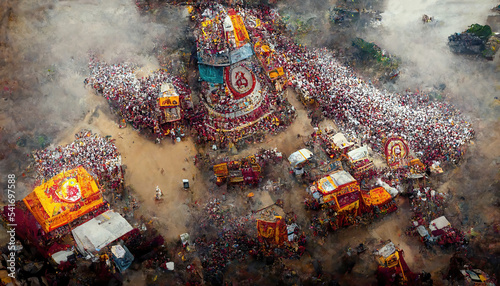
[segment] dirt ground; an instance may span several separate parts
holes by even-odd
[[[134,4],[125,4],[115,18],[109,18],[116,10],[111,0],[99,13],[94,13],[94,1],[66,2],[61,5],[50,5],[43,1],[21,1],[21,9],[3,9],[1,35],[7,35],[10,29],[14,33],[1,38],[0,52],[7,67],[1,71],[2,94],[0,109],[1,170],[6,170],[3,159],[12,156],[16,165],[21,165],[26,156],[20,148],[15,146],[16,138],[24,132],[42,131],[60,135],[52,140],[52,145],[69,144],[83,127],[105,136],[109,135],[114,139],[126,168],[125,182],[141,205],[133,214],[135,218],[144,217],[153,221],[153,226],[170,242],[179,240],[179,234],[195,229],[201,205],[211,198],[220,198],[227,189],[208,182],[209,170],[199,170],[193,163],[193,157],[199,152],[190,138],[178,143],[167,141],[156,144],[129,126],[123,130],[118,127],[117,118],[111,113],[105,99],[82,87],[82,80],[89,73],[85,66],[89,47],[105,46],[122,57],[137,50],[136,45],[148,52],[154,44],[144,39],[144,31],[156,31],[156,35],[164,34],[164,27],[149,25],[137,30],[147,20],[128,16],[136,14]],[[478,233],[471,241],[480,252],[477,256],[484,257],[482,266],[492,269],[492,265],[484,264],[489,255],[498,257],[500,246],[495,228],[499,223],[498,193],[499,185],[500,146],[499,104],[493,102],[493,97],[500,95],[492,83],[498,82],[499,57],[490,65],[464,60],[445,52],[447,35],[457,31],[461,20],[459,16],[465,2],[454,5],[451,11],[446,4],[439,4],[436,11],[429,11],[430,4],[411,11],[398,0],[388,1],[387,13],[383,16],[390,21],[382,32],[384,38],[373,32],[366,40],[380,40],[382,46],[393,54],[402,55],[406,65],[400,79],[400,85],[426,88],[446,81],[449,98],[473,121],[477,136],[461,164],[435,180],[439,191],[453,194],[445,213],[452,224],[467,232],[473,230]],[[375,263],[369,252],[381,241],[389,239],[404,250],[407,263],[414,272],[426,271],[432,273],[435,285],[439,285],[452,253],[439,250],[429,251],[414,237],[405,236],[404,230],[409,226],[410,208],[407,199],[398,198],[399,210],[366,226],[351,227],[330,233],[325,240],[310,236],[306,253],[301,259],[283,261],[303,278],[307,278],[314,270],[313,264],[319,261],[325,272],[331,273],[343,285],[360,285],[374,282]],[[230,156],[240,158],[254,153],[260,148],[277,148],[285,157],[303,146],[304,139],[313,132],[306,110],[290,88],[285,94],[297,111],[297,118],[287,130],[275,136],[268,136],[263,143],[255,144]],[[282,166],[277,170],[292,186],[272,199],[283,198],[285,211],[297,213],[302,229],[306,230],[311,214],[304,209],[305,186],[295,183]],[[348,248],[357,246],[360,242],[366,244],[370,249],[356,258],[356,263],[351,273],[347,275],[342,266],[342,260]],[[421,28],[419,21],[422,13],[432,13],[446,29]],[[144,272],[130,270],[126,275],[128,285],[143,285]],[[79,33],[84,30],[72,12],[84,14],[89,30],[101,31],[89,36]],[[245,199],[245,194],[229,194],[225,205],[241,206]],[[31,191],[29,183],[19,180],[19,197]],[[160,187],[164,194],[163,201],[158,203],[153,199],[156,186]],[[156,61],[144,61],[143,73],[158,67]],[[401,28],[398,19],[404,16],[408,37],[397,32]],[[478,10],[470,20],[480,22],[484,10]],[[120,20],[125,21],[110,31],[102,28]],[[182,178],[191,181],[189,190],[182,189]],[[5,1],[0,7],[18,7],[11,1]],[[110,38],[109,43],[102,44],[96,40]],[[411,37],[417,38],[419,45],[416,49]],[[8,237],[0,230],[0,242]],[[31,90],[26,94],[16,94],[22,90]],[[74,45],[77,41],[84,46]]]

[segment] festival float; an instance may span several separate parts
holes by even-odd
[[[419,276],[410,270],[404,258],[403,251],[395,246],[393,242],[390,241],[372,253],[378,263],[377,275],[378,285],[415,285],[411,283]]]
[[[362,147],[360,147],[348,152],[347,154],[351,168],[352,169],[354,174],[357,174],[369,171],[374,169],[374,165],[372,160],[369,154],[367,145]]]
[[[246,184],[257,184],[259,181],[262,168],[255,155],[251,155],[240,160],[236,160],[227,162],[220,163],[213,166],[214,174],[217,179],[217,185],[221,185],[226,182],[231,183],[238,183],[243,182]]]
[[[400,137],[392,137],[387,139],[384,144],[384,154],[386,158],[386,161],[389,166],[394,169],[405,169],[405,177],[412,179],[418,179],[424,177],[426,168],[419,158],[417,158],[411,154],[408,144],[406,140]]]
[[[284,252],[285,257],[299,257],[303,254],[305,241],[305,236],[300,233],[300,229],[294,218],[292,217],[285,218],[285,214],[282,208],[282,202],[278,201],[273,204],[252,212],[252,216],[256,219],[257,236],[260,243],[265,251],[270,253],[275,251],[274,248],[281,248]]]
[[[17,202],[15,210],[16,216],[16,222],[20,226],[17,230],[17,234],[22,239],[34,245],[39,250],[41,254],[48,257],[55,253],[70,247],[71,246],[61,242],[61,238],[68,234],[72,228],[80,224],[109,209],[108,204],[103,200],[102,193],[92,176],[83,168],[83,167],[79,167],[74,169],[62,172],[37,187],[21,201]],[[5,208],[3,215],[6,215],[7,211]]]
[[[326,204],[328,208],[334,211],[333,215],[330,219],[330,225],[335,230],[341,227],[354,224],[354,218],[359,215],[361,194],[359,183],[346,171],[342,170],[331,174],[318,180],[306,190],[321,204]]]
[[[260,240],[265,241],[269,244],[279,245],[283,245],[287,240],[288,242],[287,235],[287,226],[283,217],[281,216],[275,216],[271,218],[261,219],[256,219],[257,226],[258,236]]]
[[[325,213],[332,229],[333,230],[355,224],[357,217],[367,215],[373,219],[372,214],[376,216],[388,214],[397,210],[397,206],[393,199],[397,192],[390,192],[384,187],[378,187],[368,191],[362,190],[357,180],[347,171],[341,170],[333,173],[318,180],[308,187],[307,191],[316,202],[316,206],[322,206],[326,211]],[[306,204],[311,204],[310,200],[306,200]]]
[[[407,141],[400,137],[391,137],[386,140],[384,144],[384,152],[386,159],[388,165],[393,168],[397,168],[402,167],[408,165],[409,161],[410,152]]]
[[[255,23],[256,19],[251,17],[244,18],[239,12],[233,9],[224,9],[221,5],[216,5],[200,15],[196,15],[195,20],[197,24],[195,35],[197,42],[197,51],[198,65],[202,87],[201,95],[203,107],[206,112],[204,123],[197,131],[206,137],[224,145],[230,142],[237,142],[255,133],[262,133],[275,130],[280,126],[289,124],[288,113],[282,112],[284,108],[291,108],[284,101],[280,92],[274,91],[270,81],[254,54],[252,40],[246,27],[247,23]]]

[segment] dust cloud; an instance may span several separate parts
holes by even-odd
[[[378,44],[390,53],[402,57],[402,70],[398,83],[399,89],[412,88],[430,90],[442,84],[447,85],[443,92],[448,95],[450,100],[462,110],[483,117],[493,118],[498,115],[498,109],[493,109],[489,106],[498,92],[495,86],[500,77],[497,71],[498,65],[498,53],[495,61],[491,62],[481,59],[472,58],[453,54],[447,45],[449,35],[466,30],[473,23],[485,24],[491,9],[498,1],[487,0],[475,1],[405,1],[387,0],[382,17],[382,25],[379,29],[365,33],[363,37]],[[435,19],[432,23],[423,24],[421,18],[424,14],[431,16]]]
[[[89,128],[104,135],[112,135],[123,157],[123,163],[128,166],[126,182],[134,187],[139,197],[143,214],[157,222],[157,226],[168,226],[161,231],[170,239],[187,230],[189,205],[206,196],[206,188],[191,161],[196,152],[192,141],[158,146],[131,129],[119,129],[107,111],[107,102],[84,88],[83,81],[88,74],[88,50],[96,51],[101,59],[111,63],[129,61],[153,69],[160,65],[151,53],[163,43],[176,46],[179,39],[185,36],[187,23],[182,7],[171,7],[160,10],[162,22],[154,22],[146,15],[138,13],[134,1],[122,0],[55,1],[43,0],[4,0],[0,5],[0,92],[0,183],[5,186],[5,173],[17,173],[20,187],[26,184],[24,192],[30,191],[29,179],[21,179],[23,165],[30,150],[52,143],[56,145],[69,143],[80,128]],[[464,162],[447,176],[446,191],[455,195],[448,212],[450,221],[457,226],[483,232],[499,217],[494,204],[499,201],[494,182],[498,182],[498,166],[500,162],[499,105],[495,106],[493,98],[500,95],[496,85],[499,81],[499,55],[491,62],[463,57],[451,53],[446,45],[449,34],[465,30],[472,23],[484,24],[489,11],[498,1],[484,0],[470,1],[432,0],[422,1],[400,0],[362,1],[367,9],[383,9],[382,24],[379,28],[353,27],[360,33],[355,35],[374,42],[391,53],[402,58],[402,73],[393,89],[402,90],[407,88],[430,90],[445,83],[444,96],[461,109],[474,123],[476,138]],[[397,229],[408,222],[407,216],[375,223],[367,229],[351,229],[331,235],[324,247],[315,250],[316,257],[339,257],[349,241],[353,244],[364,242],[369,238],[390,239],[403,245],[408,254],[418,253],[418,246],[406,245]],[[306,41],[319,45],[330,45],[343,39],[335,36],[335,28],[330,27],[328,9],[344,1],[308,1],[281,1],[277,10],[310,19],[314,27]],[[294,123],[291,130],[262,145],[273,148],[281,142],[287,154],[298,147],[296,137],[298,133],[305,135],[311,131],[305,112],[300,108],[299,123]],[[165,201],[157,205],[152,198],[156,184],[165,192]],[[299,208],[301,189],[296,189],[286,201]],[[181,190],[179,181],[184,177],[191,180],[193,193]],[[410,265],[424,266],[430,272],[435,265],[431,262],[414,261],[407,255]],[[423,14],[433,16],[437,22],[424,25],[420,19]],[[334,259],[324,266],[332,271],[339,259]],[[24,136],[28,142],[20,145],[18,139]]]
[[[495,216],[498,217],[498,210],[495,206],[499,200],[496,190],[500,177],[498,171],[500,152],[500,143],[499,124],[500,106],[496,103],[494,98],[500,95],[498,84],[500,77],[498,70],[500,62],[498,53],[493,61],[487,61],[480,58],[465,57],[451,53],[447,45],[449,35],[466,30],[473,23],[485,24],[491,8],[498,5],[498,1],[483,0],[479,1],[410,1],[388,0],[382,17],[382,26],[379,32],[365,35],[367,39],[375,42],[389,51],[396,54],[402,58],[402,71],[396,89],[412,88],[430,91],[442,84],[447,85],[443,92],[445,98],[460,109],[473,122],[476,133],[475,144],[471,145],[464,162],[450,174],[446,188],[456,199],[451,205],[448,214],[457,224],[469,229],[485,230],[495,222]],[[420,19],[423,13],[434,17],[435,21],[424,25]]]
[[[101,59],[111,63],[128,61],[152,69],[158,68],[159,64],[151,52],[165,43],[175,45],[177,40],[183,35],[187,21],[183,16],[184,8],[174,7],[165,8],[161,13],[170,19],[168,27],[160,23],[154,23],[147,15],[141,16],[136,7],[134,1],[120,0],[95,0],[77,1],[31,0],[20,1],[8,0],[0,3],[1,35],[0,51],[2,67],[0,71],[0,129],[0,169],[2,174],[14,173],[21,177],[26,156],[32,149],[45,147],[51,143],[57,145],[59,135],[85,117],[96,105],[85,88],[83,82],[88,73],[89,52],[97,53]],[[22,187],[24,181],[20,179],[18,187]],[[0,183],[4,182],[5,176],[1,176]]]
[[[297,38],[307,44],[326,46],[333,49],[345,49],[350,47],[352,38],[359,37],[376,44],[391,54],[401,58],[401,72],[396,83],[385,87],[392,91],[403,91],[407,89],[440,92],[446,100],[456,106],[473,124],[476,136],[461,164],[451,171],[448,175],[438,178],[440,191],[451,194],[452,198],[445,213],[452,223],[466,232],[477,231],[480,237],[473,240],[474,247],[480,249],[477,254],[485,259],[491,265],[497,265],[495,258],[500,252],[497,240],[489,240],[496,235],[493,230],[498,223],[500,197],[498,193],[500,175],[498,171],[500,163],[500,106],[494,98],[500,96],[499,86],[500,78],[500,57],[498,53],[493,61],[453,54],[447,45],[449,36],[454,33],[465,31],[472,23],[485,24],[491,9],[499,3],[494,0],[462,1],[447,0],[443,1],[430,0],[426,1],[397,0],[375,1],[356,1],[361,9],[380,11],[382,19],[379,26],[371,26],[361,22],[354,22],[348,28],[330,25],[327,11],[336,5],[345,6],[351,1],[291,1],[294,5],[287,1],[280,4],[284,14],[290,14],[291,23],[299,19],[316,27],[304,37],[299,34]],[[328,253],[331,258],[342,254],[335,250],[349,246],[338,241],[345,241],[366,242],[370,237],[380,239],[392,239],[396,244],[401,244],[407,253],[406,257],[410,267],[433,272],[448,264],[448,256],[433,260],[422,260],[417,247],[402,239],[400,227],[408,224],[409,218],[372,223],[369,229],[370,235],[363,230],[336,233],[330,237],[326,247],[317,249],[318,253]],[[434,17],[434,22],[423,24],[421,17],[425,14]],[[336,261],[325,261],[325,267],[335,267]],[[406,209],[402,204],[399,209]],[[499,270],[497,266],[492,273]]]

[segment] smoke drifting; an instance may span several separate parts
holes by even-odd
[[[97,105],[89,99],[89,91],[84,88],[83,80],[88,74],[88,51],[96,51],[102,59],[111,63],[127,61],[153,69],[158,68],[158,63],[151,52],[162,44],[176,45],[176,41],[184,34],[187,20],[183,15],[184,7],[168,7],[158,12],[168,20],[168,26],[152,22],[149,16],[141,16],[136,7],[134,1],[122,0],[55,1],[43,0],[29,0],[21,1],[7,0],[0,3],[1,35],[0,54],[3,67],[0,71],[1,92],[0,119],[1,126],[0,135],[0,169],[2,174],[14,173],[20,176],[25,159],[31,148],[38,148],[55,141],[60,132],[68,129],[77,121]],[[4,181],[3,175],[0,182]]]
[[[58,142],[57,138],[97,106],[82,83],[88,75],[88,50],[96,51],[101,59],[109,63],[128,61],[155,69],[159,64],[152,54],[164,43],[175,48],[179,46],[179,40],[191,36],[186,33],[187,22],[183,7],[169,7],[155,10],[158,22],[153,22],[149,15],[140,16],[132,0],[82,0],[78,1],[34,0],[5,0],[0,2],[0,131],[0,185],[5,186],[6,174],[14,173],[20,178],[29,150],[51,142]],[[449,176],[453,181],[445,186],[461,202],[449,208],[449,220],[458,227],[474,227],[478,231],[485,230],[498,216],[498,209],[492,205],[499,201],[493,181],[498,181],[498,165],[500,161],[499,106],[494,106],[494,97],[500,95],[495,86],[500,80],[498,71],[499,53],[493,63],[452,54],[446,45],[449,34],[466,30],[468,25],[475,23],[485,24],[488,10],[499,1],[487,0],[464,1],[438,0],[417,1],[401,0],[371,1],[356,1],[366,9],[383,11],[381,28],[373,28],[355,24],[348,31],[352,37],[360,37],[374,42],[391,53],[402,58],[402,73],[393,89],[402,90],[408,88],[429,90],[444,83],[446,99],[454,103],[473,120],[477,136],[476,144],[472,145],[466,161]],[[333,48],[350,46],[351,42],[334,27],[330,26],[329,9],[338,4],[346,5],[352,1],[293,0],[279,2],[278,11],[282,14],[290,14],[290,19],[310,19],[311,30],[302,39],[306,44],[323,45]],[[143,186],[149,190],[154,190],[154,175],[138,176],[130,184]],[[185,225],[186,218],[178,219],[166,213],[158,214],[159,220],[171,225]],[[182,146],[172,152],[188,171],[193,166],[184,160],[187,148]],[[158,147],[151,142],[139,149],[147,155],[157,153]],[[152,168],[141,157],[132,162],[141,169]],[[433,16],[437,22],[424,25],[420,19],[423,14]],[[168,186],[178,183],[176,178],[165,177],[158,183]],[[174,173],[175,168],[155,164],[156,169]],[[172,197],[172,202],[183,201],[187,194],[177,193],[178,198]],[[176,214],[186,213],[185,205],[179,205]],[[131,145],[123,143],[119,150],[132,149]],[[198,197],[204,197],[206,190],[200,186]],[[129,132],[128,137],[138,141],[138,135]],[[172,231],[172,237],[185,229],[180,228]],[[154,209],[150,199],[144,206]],[[398,228],[406,222],[405,218],[399,220]],[[28,142],[22,143],[17,139],[24,136]],[[328,243],[333,248],[341,249],[338,244]],[[175,207],[171,202],[168,209]]]
[[[452,224],[467,232],[472,228],[481,233],[482,238],[474,240],[474,247],[478,248],[489,265],[496,265],[495,258],[500,252],[497,236],[492,229],[498,229],[498,206],[500,199],[498,192],[500,152],[500,138],[499,127],[500,106],[494,97],[500,97],[499,85],[500,79],[500,54],[498,53],[493,61],[453,54],[447,45],[449,36],[454,33],[465,31],[472,23],[485,24],[491,8],[497,6],[499,1],[491,0],[465,1],[443,1],[429,0],[425,1],[397,0],[375,1],[358,1],[358,7],[382,12],[382,19],[378,27],[367,26],[363,21],[353,22],[348,28],[329,25],[328,10],[337,5],[346,6],[350,1],[286,1],[280,3],[280,14],[289,14],[292,22],[296,19],[309,20],[317,29],[298,39],[309,45],[324,46],[335,49],[344,49],[350,46],[352,38],[359,37],[376,44],[391,54],[401,58],[401,72],[396,83],[387,87],[396,91],[403,91],[408,88],[413,90],[436,91],[440,88],[444,99],[457,107],[473,124],[476,133],[476,137],[464,161],[446,177],[438,178],[441,182],[440,191],[447,192],[453,196],[446,213]],[[435,18],[434,22],[423,24],[421,17],[426,14]],[[491,273],[500,271],[496,266]]]
[[[498,110],[491,109],[490,105],[496,92],[494,84],[500,79],[499,75],[495,70],[498,63],[498,53],[496,61],[488,62],[482,59],[469,58],[451,53],[447,44],[449,35],[466,30],[473,23],[485,24],[490,10],[498,1],[487,0],[477,1],[402,1],[388,0],[382,16],[382,27],[375,31],[371,31],[362,36],[368,40],[375,42],[392,54],[396,54],[402,58],[402,71],[398,84],[399,89],[409,88],[430,89],[441,84],[446,84],[445,94],[449,94],[451,101],[465,111],[481,117],[495,118],[498,114]],[[434,22],[423,24],[421,18],[424,13],[435,18]]]

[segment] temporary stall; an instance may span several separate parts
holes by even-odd
[[[109,244],[133,230],[133,227],[118,213],[112,210],[109,210],[105,212],[72,230],[72,234],[76,242],[78,251],[84,255],[94,255],[98,253]]]
[[[297,151],[291,154],[288,158],[290,165],[294,168],[300,167],[309,160],[313,157],[313,153],[309,150],[304,148]]]
[[[352,168],[354,172],[363,172],[373,168],[374,166],[373,162],[369,156],[369,152],[367,146],[362,146],[364,147],[357,148],[347,153],[351,167]]]

